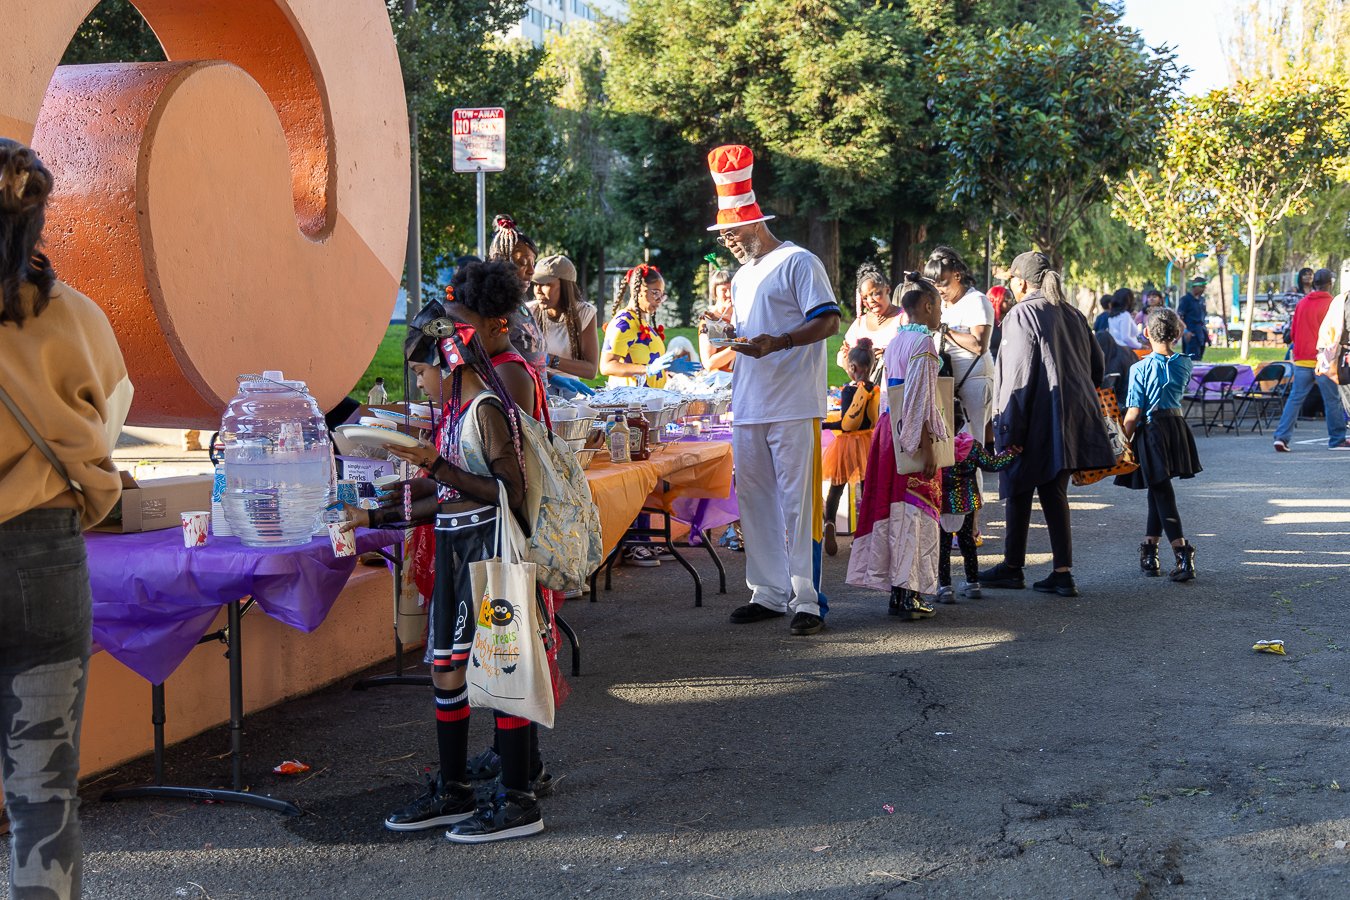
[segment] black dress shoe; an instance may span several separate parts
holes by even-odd
[[[1032,587],[1036,591],[1044,593],[1053,593],[1063,597],[1078,597],[1079,593],[1071,572],[1053,572],[1045,579],[1034,583]]]
[[[1139,552],[1140,569],[1147,576],[1154,577],[1160,575],[1159,547],[1157,543],[1151,542],[1145,542],[1140,545]]]
[[[1024,589],[1026,585],[1022,568],[1010,566],[1004,563],[998,563],[993,568],[980,572],[978,580],[982,588],[1011,589]]]
[[[737,608],[731,613],[730,619],[733,624],[746,624],[783,617],[786,613],[773,610],[765,606],[751,602]]]

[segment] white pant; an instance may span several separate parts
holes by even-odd
[[[962,385],[958,398],[966,415],[967,422],[963,429],[981,444],[985,443],[987,427],[992,416],[993,378],[988,359],[983,357],[973,362],[976,367]],[[970,367],[971,361],[959,360],[953,362],[954,376],[954,386],[961,383]],[[977,491],[984,496],[983,472],[978,469],[974,472]]]
[[[802,419],[766,424],[734,424],[732,440],[736,471],[736,485],[745,548],[747,581],[753,602],[774,610],[821,614],[815,563],[822,519],[820,459],[820,419]]]

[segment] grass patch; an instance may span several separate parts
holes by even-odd
[[[1240,349],[1236,347],[1210,347],[1206,348],[1203,361],[1206,364],[1244,364],[1255,368],[1265,362],[1281,360],[1285,358],[1287,350],[1285,346],[1273,347],[1251,347],[1250,356],[1244,358],[1240,356]]]

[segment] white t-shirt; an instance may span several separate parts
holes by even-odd
[[[566,359],[574,359],[574,355],[565,319],[553,319],[540,309],[540,301],[532,301],[527,305],[537,322],[542,322],[546,353]],[[578,305],[578,316],[580,327],[579,336],[589,330],[595,331],[597,312],[596,308],[591,302],[581,301]]]
[[[740,267],[732,279],[733,319],[738,337],[753,338],[762,334],[776,335],[797,329],[816,316],[840,312],[822,263],[814,254],[790,242],[785,242],[767,254]],[[825,341],[769,354],[759,360],[739,354],[733,372],[733,411],[736,424],[757,424],[826,417],[827,355]]]
[[[943,307],[941,320],[952,332],[969,333],[977,326],[993,326],[995,319],[992,304],[983,293],[971,287],[955,304]],[[961,361],[969,362],[980,356],[948,340],[945,348],[954,363]]]

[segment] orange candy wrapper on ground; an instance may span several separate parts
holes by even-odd
[[[309,771],[311,766],[295,760],[287,760],[273,768],[273,772],[279,775],[292,776],[302,774]]]

